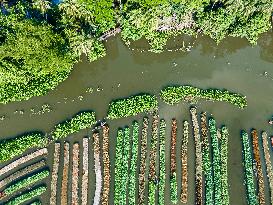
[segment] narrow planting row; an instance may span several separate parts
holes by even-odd
[[[188,148],[187,150],[188,145],[189,129],[189,125],[188,121],[184,121],[183,124],[183,134],[182,138],[181,155],[182,173],[182,179],[181,194],[180,199],[182,203],[187,203],[188,199]]]
[[[195,107],[191,107],[190,111],[193,127],[194,136],[195,146],[195,155],[196,159],[195,163],[195,171],[196,189],[196,200],[195,204],[198,205],[202,205],[202,151],[199,130],[199,126],[197,116],[197,112]]]
[[[205,200],[204,204],[207,205],[212,205],[214,201],[213,200],[213,174],[212,165],[211,161],[209,143],[208,137],[208,133],[207,120],[206,113],[201,113],[201,124],[202,144],[202,155],[203,165],[203,169],[205,180]]]
[[[151,141],[150,156],[149,163],[150,161],[149,174],[149,189],[148,187],[149,193],[148,198],[149,204],[155,204],[156,195],[158,180],[158,178],[156,174],[156,161],[157,153],[158,135],[158,127],[159,119],[158,110],[155,110],[153,114],[152,125],[152,132]]]
[[[242,131],[241,135],[243,147],[243,159],[245,179],[246,192],[247,196],[248,204],[251,205],[257,205],[258,203],[254,183],[253,172],[252,161],[253,161],[249,143],[248,134],[244,131]]]
[[[47,148],[43,148],[41,149],[40,149],[30,154],[23,156],[12,162],[0,169],[0,176],[4,175],[5,174],[13,169],[14,169],[20,165],[21,165],[36,158],[41,156],[44,155],[48,154],[48,152]]]
[[[270,158],[269,147],[268,141],[268,137],[266,132],[262,132],[263,149],[264,157],[265,155],[266,169],[269,184],[270,194],[270,199],[271,205],[273,205],[273,177],[272,162]]]
[[[228,179],[228,169],[227,171],[228,165],[228,139],[229,133],[227,127],[223,126],[221,130],[220,150],[221,160],[221,174],[222,196],[222,204],[225,205],[229,205],[230,203],[229,197],[229,193],[228,186],[229,188]]]
[[[258,192],[259,204],[261,205],[265,205],[265,191],[263,175],[263,170],[262,170],[260,154],[259,147],[258,137],[257,130],[253,129],[251,133],[252,135],[253,155],[256,167],[256,170],[255,168],[258,184]]]
[[[141,139],[141,147],[140,164],[139,179],[138,204],[140,205],[144,204],[145,200],[145,175],[146,165],[147,147],[147,142],[148,128],[149,122],[148,118],[145,117],[143,120],[142,134]]]
[[[221,137],[221,134],[219,130],[218,131],[216,127],[216,123],[215,119],[211,118],[209,120],[209,127],[211,139],[212,153],[212,157],[213,161],[212,162],[213,169],[213,173],[214,193],[214,198],[215,204],[222,204],[222,189],[221,184],[222,186],[221,180],[222,182],[221,173],[221,159],[219,145],[218,139],[222,138]]]
[[[166,123],[164,119],[160,120],[159,136],[160,140],[159,145],[159,162],[160,166],[159,177],[159,195],[158,204],[160,205],[164,205],[165,191],[165,173],[166,175],[165,166],[165,148],[166,128]]]
[[[109,129],[108,125],[104,125],[106,126],[103,126],[103,143],[102,147],[103,161],[103,184],[102,201],[102,205],[108,205],[109,203],[109,199],[110,181],[110,167],[109,148]],[[87,177],[88,179],[88,176]],[[86,203],[87,205],[87,202]]]
[[[94,195],[93,205],[99,205],[100,203],[100,199],[102,188],[102,174],[100,160],[100,148],[99,137],[99,133],[95,133],[97,132],[93,133],[93,137],[94,143],[93,142],[94,148],[94,158],[95,170],[96,180],[95,178],[96,183],[95,196]]]
[[[129,172],[129,182],[128,186],[129,192],[128,191],[129,204],[132,205],[136,205],[135,200],[137,181],[136,182],[137,165],[138,147],[139,126],[138,122],[134,121],[132,125],[132,143],[131,156],[131,160]]]
[[[17,192],[23,190],[21,189],[26,189],[30,186],[39,181],[49,176],[50,172],[48,170],[44,170],[44,171],[38,173],[31,176],[25,178],[7,187],[3,192],[5,197],[8,197],[13,194]]]
[[[18,205],[23,203],[29,200],[39,196],[45,192],[46,190],[46,186],[40,186],[40,187],[33,189],[30,191],[25,192],[21,195],[3,204],[8,205]]]
[[[89,174],[89,156],[89,142],[88,138],[84,137],[83,140],[83,154],[82,158],[83,162],[82,167],[83,174],[82,177],[81,194],[81,199],[82,205],[87,205],[88,201],[88,186],[89,182],[88,178]]]
[[[115,160],[115,175],[114,182],[115,180],[114,187],[114,204],[119,204],[120,202],[120,196],[122,184],[121,185],[122,171],[123,161],[122,157],[123,149],[123,138],[124,134],[122,129],[119,129],[117,133],[116,141]]]
[[[78,185],[79,179],[79,154],[80,148],[79,143],[75,143],[74,145],[73,143],[72,160],[72,197],[71,201],[73,205],[78,205],[79,203],[79,192],[78,194],[79,187],[79,183]]]
[[[60,143],[55,143],[54,153],[53,166],[51,176],[51,192],[50,201],[50,205],[54,205],[58,202],[56,202],[57,188],[58,174],[59,170],[60,152]]]
[[[130,129],[131,128],[127,127],[124,129],[124,133],[123,150],[122,156],[123,162],[122,170],[121,187],[122,185],[121,189],[120,198],[121,199],[120,204],[126,204],[126,199],[127,187],[129,179],[128,180],[129,176],[128,169],[129,169],[130,151],[131,148],[130,143]]]
[[[68,204],[67,198],[68,182],[69,165],[69,144],[70,143],[66,142],[64,144],[64,163],[62,177],[61,195],[61,205],[65,205]]]
[[[1,189],[7,185],[11,183],[25,175],[27,175],[36,170],[40,169],[46,165],[46,164],[45,160],[42,160],[38,162],[25,167],[11,174],[2,180],[0,182],[0,189]]]
[[[177,185],[176,168],[176,145],[177,127],[177,120],[175,119],[172,120],[171,138],[171,160],[170,158],[171,163],[170,168],[170,189],[171,199],[172,203],[176,204],[177,202],[177,197],[178,199],[177,192]]]

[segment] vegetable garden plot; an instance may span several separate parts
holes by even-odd
[[[79,203],[79,169],[79,153],[80,147],[79,143],[75,143],[74,145],[73,143],[72,158],[72,197],[71,201],[73,205],[78,205]]]
[[[263,170],[262,170],[260,154],[259,147],[258,137],[257,130],[252,130],[251,135],[252,133],[252,139],[253,151],[253,155],[256,167],[256,173],[258,184],[258,193],[259,203],[260,205],[264,205],[265,203],[265,191],[263,175]]]
[[[157,187],[158,183],[158,177],[156,174],[156,161],[157,153],[158,135],[158,129],[159,117],[157,109],[153,114],[152,125],[152,132],[151,141],[150,156],[149,163],[150,161],[149,173],[149,177],[148,198],[149,204],[155,204]]]
[[[270,145],[268,143],[268,136],[266,132],[262,132],[263,151],[265,157],[266,169],[267,176],[269,184],[270,193],[270,197],[271,205],[273,205],[273,177],[272,162],[270,158],[269,147]]]
[[[100,200],[102,188],[102,173],[100,161],[100,148],[99,137],[99,133],[93,133],[94,147],[94,155],[95,167],[96,183],[96,187],[95,194],[93,202],[93,205],[98,205],[100,204]]]
[[[110,126],[106,125],[104,126],[103,127],[103,142],[102,146],[103,162],[103,184],[102,201],[102,205],[108,205],[109,203],[110,182],[110,168],[109,149],[109,127]]]
[[[176,204],[177,202],[177,197],[178,199],[177,192],[177,187],[176,164],[176,146],[177,128],[177,120],[175,119],[172,120],[171,138],[171,157],[170,162],[171,160],[170,173],[170,189],[171,199],[172,203]]]
[[[189,129],[189,125],[188,121],[184,121],[183,124],[183,133],[182,140],[181,153],[182,175],[182,181],[181,192],[180,201],[183,203],[187,203],[188,197],[188,147],[188,143]]]
[[[191,117],[192,121],[194,137],[195,145],[195,155],[196,159],[195,170],[196,190],[196,205],[202,205],[203,198],[202,195],[202,151],[199,130],[199,126],[197,116],[196,108],[194,107],[193,106],[190,110]]]
[[[82,162],[83,162],[82,167],[83,173],[82,177],[81,194],[81,201],[82,205],[87,205],[88,201],[88,193],[89,175],[89,149],[89,139],[85,137],[84,136],[82,145],[83,149]]]
[[[66,142],[64,144],[64,163],[62,177],[61,194],[61,205],[66,205],[68,202],[67,194],[68,188],[68,181],[69,165],[70,158],[69,155],[69,144],[70,143]]]
[[[57,200],[56,195],[57,197],[57,188],[58,174],[59,170],[60,152],[60,143],[55,143],[54,152],[53,166],[51,176],[51,190],[50,201],[50,205],[55,205]]]

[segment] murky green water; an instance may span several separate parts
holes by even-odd
[[[242,205],[246,204],[243,180],[243,173],[240,134],[241,129],[257,128],[259,131],[264,130],[271,134],[273,130],[267,122],[273,113],[273,33],[267,33],[261,37],[257,46],[251,47],[245,40],[232,38],[227,39],[217,46],[212,40],[206,37],[200,37],[196,39],[187,37],[176,38],[171,40],[166,51],[160,54],[154,54],[146,51],[147,44],[141,41],[133,44],[129,50],[118,37],[112,38],[106,42],[107,50],[107,56],[93,63],[88,63],[85,58],[76,66],[70,77],[55,90],[45,96],[33,98],[29,101],[0,105],[0,116],[5,115],[6,119],[0,123],[1,139],[8,138],[29,131],[38,130],[49,132],[55,124],[68,118],[80,111],[87,110],[95,110],[99,119],[106,116],[108,104],[112,99],[124,97],[141,92],[158,94],[161,88],[170,84],[188,84],[202,88],[224,88],[247,96],[248,107],[243,110],[226,103],[199,102],[197,106],[199,112],[206,111],[214,116],[219,125],[226,124],[230,131],[229,146],[229,177],[231,204]],[[169,106],[160,101],[160,117],[166,119],[168,127],[167,133],[170,137],[170,124],[172,118],[177,118],[179,123],[178,133],[179,145],[181,141],[182,127],[182,120],[190,120],[189,111],[189,104],[183,103],[176,106]],[[110,147],[111,171],[114,172],[114,149],[116,129],[121,126],[130,125],[133,119],[141,120],[144,115],[140,116],[109,122],[111,142]],[[189,187],[190,195],[188,204],[194,204],[194,143],[192,137],[189,142]],[[41,115],[31,115],[31,109],[39,110],[43,104],[48,104],[53,108],[52,112]],[[90,135],[92,131],[84,131],[68,138],[72,142],[80,141],[83,136]],[[173,52],[167,51],[181,48],[184,40],[187,46],[192,46],[188,52],[179,51]],[[91,191],[89,197],[91,203],[95,187],[94,181],[91,181]],[[94,88],[93,94],[86,92],[88,87]],[[166,192],[167,204],[170,204],[168,188]],[[170,149],[170,141],[168,137],[166,149]],[[50,153],[48,162],[52,163],[52,153]],[[91,180],[94,180],[94,173],[91,172]],[[89,168],[93,171],[93,161]],[[91,162],[94,154],[90,154]],[[267,190],[267,205],[269,200]],[[49,198],[49,193],[43,198]],[[179,190],[182,185],[179,181]],[[113,197],[113,192],[111,192],[111,200]],[[182,166],[178,161],[178,167]],[[178,179],[182,176],[178,173]],[[167,158],[171,157],[168,152]],[[113,187],[113,180],[110,185]]]

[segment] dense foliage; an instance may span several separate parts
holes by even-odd
[[[126,1],[96,0],[92,1],[84,0],[62,0],[57,5],[47,0],[34,0],[22,1],[1,1],[0,23],[1,27],[0,36],[0,103],[4,103],[29,99],[29,97],[43,95],[53,89],[61,82],[67,78],[73,67],[83,53],[91,62],[106,55],[106,50],[100,38],[104,33],[117,27],[121,27],[121,36],[127,45],[144,37],[148,40],[152,52],[161,52],[171,36],[182,34],[194,35],[201,33],[208,35],[218,43],[227,36],[247,38],[251,44],[255,44],[260,34],[270,30],[271,26],[270,22],[272,10],[272,0],[264,1],[237,1],[233,0],[215,1],[202,0],[194,1],[184,0],[180,1],[176,0],[130,0]]]
[[[218,43],[227,36],[241,37],[247,38],[251,44],[256,44],[259,35],[267,31],[271,28],[270,20],[272,11],[272,1],[253,1],[249,0],[245,1],[226,0],[222,1],[213,1],[203,0],[193,1],[185,0],[181,1],[175,0],[159,0],[155,1],[147,0],[127,0],[123,11],[123,18],[121,19],[122,33],[122,37],[127,44],[143,37],[147,39],[150,45],[151,50],[155,52],[161,52],[166,44],[166,42],[171,35],[185,34],[194,35],[197,33],[202,33],[208,35]]]
[[[253,166],[252,168],[253,163],[253,159],[249,143],[248,134],[244,131],[242,131],[241,136],[243,148],[243,163],[244,167],[245,183],[247,197],[248,203],[250,205],[258,205],[258,201],[255,188],[255,185],[253,173]]]
[[[84,111],[86,112],[82,112],[76,115],[70,119],[66,121],[55,126],[52,134],[52,138],[55,140],[66,137],[70,134],[77,132],[83,129],[90,128],[96,123],[96,119],[95,112],[89,111]]]
[[[6,203],[8,205],[17,205],[36,197],[42,194],[46,191],[46,186],[41,186],[39,187],[34,189],[30,191],[24,193]]]
[[[148,112],[157,108],[158,103],[157,100],[156,96],[148,94],[140,94],[138,95],[132,96],[127,98],[115,100],[110,103],[108,111],[108,115],[107,118],[110,119],[116,119],[130,116],[134,116],[142,112]]]
[[[44,170],[44,171],[38,173],[23,179],[8,187],[4,190],[5,195],[11,195],[19,190],[23,188],[26,188],[31,185],[38,181],[39,181],[49,176],[50,172],[48,170]]]
[[[201,89],[196,87],[190,86],[169,86],[161,90],[160,95],[163,101],[168,104],[172,105],[178,103],[183,100],[194,101],[194,100],[203,99],[213,101],[221,101],[230,103],[239,107],[242,108],[246,107],[247,105],[246,97],[236,93],[232,93],[226,90],[212,89]]]
[[[47,144],[47,139],[43,134],[39,133],[30,133],[24,135],[13,138],[0,141],[0,162],[3,162],[11,159],[16,156],[18,156],[24,153],[27,149],[45,147]]]

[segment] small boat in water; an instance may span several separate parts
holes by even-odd
[[[271,146],[273,149],[273,136],[271,136]]]

